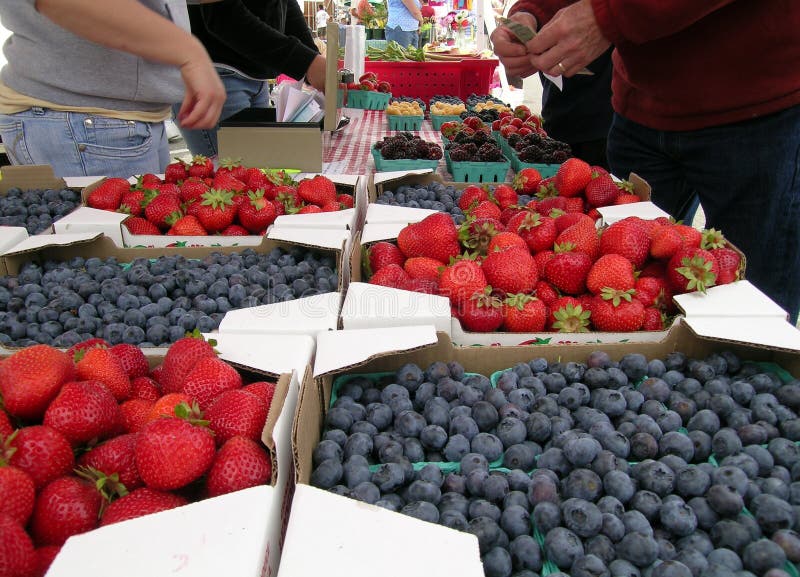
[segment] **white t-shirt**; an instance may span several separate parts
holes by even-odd
[[[316,27],[321,28],[325,27],[329,18],[329,14],[323,9],[320,9],[316,14]]]

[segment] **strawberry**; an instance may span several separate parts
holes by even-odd
[[[581,223],[593,227],[591,228],[596,228],[593,220],[585,214],[578,212],[569,212],[556,216],[555,219],[556,229],[559,234],[571,226]]]
[[[430,294],[439,294],[439,286],[438,282],[430,279],[416,278],[410,278],[407,282],[403,283],[399,288],[409,291]]]
[[[739,279],[739,271],[741,263],[741,255],[733,249],[725,247],[721,248],[713,248],[709,251],[717,262],[719,270],[716,281],[717,285],[727,284]]]
[[[35,554],[36,568],[34,575],[38,577],[44,577],[57,556],[60,552],[61,548],[60,546],[43,546],[35,549],[34,554]]]
[[[527,249],[508,249],[510,250],[489,253],[481,264],[487,283],[498,291],[503,291],[508,294],[523,293],[528,293],[533,291],[539,279],[539,272],[535,261]]]
[[[499,298],[492,296],[490,286],[481,291],[477,292],[459,303],[456,316],[465,330],[473,332],[491,332],[497,330],[503,323],[502,303]]]
[[[606,289],[599,295],[595,296],[592,305],[591,321],[596,330],[611,332],[630,332],[640,330],[645,318],[645,308],[640,301],[632,298],[633,291],[616,291],[612,289]]]
[[[635,280],[633,264],[626,258],[620,255],[614,254],[607,254],[602,256],[594,262],[587,276],[586,283],[587,289],[593,294],[597,295],[605,288],[610,288],[622,291],[626,291],[634,288],[636,280]]]
[[[75,362],[75,354],[79,351],[84,351],[95,347],[110,348],[111,344],[104,339],[98,337],[94,337],[80,342],[67,349],[66,354]]]
[[[11,422],[9,416],[4,410],[0,409],[0,440],[4,439],[13,433],[15,427]]]
[[[136,377],[131,380],[131,399],[141,399],[153,402],[157,401],[161,394],[160,386],[158,384],[155,380],[148,376],[139,376],[141,377]]]
[[[186,179],[181,183],[179,197],[184,203],[188,203],[201,200],[202,195],[206,193],[210,188],[202,179],[194,177]]]
[[[506,184],[500,184],[493,190],[493,196],[494,200],[501,210],[518,203],[518,195],[514,188]]]
[[[260,169],[252,168],[247,170],[247,174],[244,180],[247,185],[247,191],[264,190],[266,199],[273,200],[275,197],[275,184]]]
[[[578,213],[583,214],[585,210],[585,203],[583,197],[570,197],[565,200],[565,206],[564,210],[568,213]]]
[[[645,307],[651,307],[666,308],[671,301],[672,296],[663,277],[641,277],[636,280],[634,298],[641,301]]]
[[[201,409],[205,410],[212,401],[224,391],[241,388],[242,384],[241,377],[236,369],[224,361],[215,356],[199,359],[184,380],[182,392],[197,401]]]
[[[294,186],[282,185],[274,188],[275,196],[275,200],[279,201],[283,207],[286,213],[292,213],[301,207],[303,202]],[[278,215],[283,214],[278,211]]]
[[[547,197],[540,200],[537,205],[537,210],[542,214],[550,216],[553,216],[553,212],[557,210],[563,212],[567,212],[567,198],[560,196],[553,197]]]
[[[87,205],[93,208],[112,211],[118,210],[124,194],[130,191],[131,185],[125,178],[106,178],[93,190],[87,195]]]
[[[624,256],[632,262],[635,268],[642,268],[649,254],[651,241],[648,232],[635,217],[629,217],[614,223],[604,230],[600,238],[600,253],[605,254],[618,254]]]
[[[329,178],[321,175],[317,175],[310,179],[305,179],[299,182],[297,186],[297,192],[299,196],[304,202],[317,205],[322,206],[330,202],[335,202],[337,196],[335,185]]]
[[[569,158],[561,164],[554,178],[554,184],[560,195],[566,197],[573,197],[582,193],[591,180],[592,176],[591,166],[584,161],[577,158]]]
[[[260,397],[253,393],[243,389],[224,391],[211,403],[204,416],[209,422],[209,426],[214,433],[217,446],[221,446],[228,440],[236,436],[246,437],[258,441],[261,437],[269,410],[269,406],[264,397]]]
[[[0,514],[0,575],[7,577],[28,577],[32,575],[35,569],[36,561],[33,542],[21,524],[7,515]]]
[[[172,236],[207,236],[208,232],[203,226],[199,219],[193,215],[189,214],[174,219],[171,217],[167,219],[172,223],[166,234]]]
[[[559,298],[559,295],[557,291],[551,284],[544,280],[540,279],[537,284],[534,290],[534,296],[541,300],[549,307],[550,307],[555,300]]]
[[[334,200],[326,203],[320,207],[322,212],[338,212],[341,208],[338,200]]]
[[[203,179],[213,177],[214,169],[212,161],[208,158],[202,155],[197,155],[193,157],[191,164],[188,167],[188,176],[194,176]]]
[[[150,369],[149,364],[142,350],[135,345],[124,343],[112,346],[108,351],[119,360],[130,379],[147,375]]]
[[[182,497],[172,493],[157,491],[147,487],[141,487],[111,503],[104,511],[101,519],[100,526],[104,526],[183,506],[189,503]]]
[[[99,381],[107,387],[117,401],[122,401],[130,397],[131,387],[130,379],[124,367],[118,358],[107,349],[99,348],[94,348],[85,352],[75,365],[77,378],[84,380],[94,380]]]
[[[467,216],[477,219],[490,219],[499,221],[501,214],[501,209],[492,200],[484,200],[468,209],[465,213]]]
[[[36,490],[33,481],[29,475],[21,469],[11,466],[0,466],[0,495],[2,499],[0,503],[0,516],[7,515],[22,525],[26,525],[33,510]]]
[[[412,279],[427,279],[438,283],[440,271],[444,269],[446,265],[440,261],[426,257],[413,257],[406,260],[403,267]]]
[[[73,466],[74,460],[72,449],[67,439],[61,433],[50,427],[41,425],[20,428],[15,435],[7,439],[4,447],[5,459],[9,464],[22,470],[30,476],[37,490],[56,478],[69,473]]]
[[[619,205],[637,203],[642,201],[636,194],[632,194],[621,192],[617,197],[615,201],[614,200],[614,205]]]
[[[36,501],[31,521],[31,532],[38,545],[62,545],[70,536],[86,532],[95,528],[98,523],[102,500],[100,493],[89,483],[76,477],[68,476],[57,478],[43,488]]]
[[[388,264],[395,264],[402,267],[406,259],[396,244],[384,241],[380,241],[371,245],[364,249],[364,255],[362,259],[362,266],[368,279],[375,273]]]
[[[240,225],[235,224],[231,224],[219,233],[223,236],[250,236],[250,231]]]
[[[472,213],[465,222],[460,225],[458,229],[458,237],[460,242],[466,247],[480,254],[484,254],[488,245],[496,234],[505,230],[504,226],[498,219],[491,217],[476,217]],[[489,201],[483,201],[490,204]]]
[[[448,213],[438,212],[427,217],[418,223],[410,224],[402,229],[398,235],[397,242],[398,246],[406,257],[425,256],[447,263],[454,257],[458,256],[461,250],[458,240],[458,233],[453,220]]]
[[[149,420],[149,417],[154,406],[154,402],[148,400],[136,398],[132,398],[120,404],[120,411],[122,423],[122,431],[129,433],[135,433],[142,429]]]
[[[572,244],[572,251],[586,253],[592,261],[596,260],[601,252],[601,238],[598,238],[598,233],[594,225],[584,219],[561,232],[556,238],[555,245],[565,247]]]
[[[317,205],[313,204],[303,206],[298,210],[296,210],[295,214],[310,214],[319,213],[323,212],[321,207]]]
[[[183,214],[181,209],[179,196],[167,193],[165,194],[159,194],[152,198],[144,207],[144,213],[146,218],[160,229],[167,230],[170,226],[168,219],[171,215],[176,218]]]
[[[535,253],[552,248],[557,237],[557,228],[554,219],[545,216],[541,216],[537,213],[528,213],[522,219],[517,228],[517,232],[525,241],[531,253]]]
[[[10,415],[24,419],[36,420],[41,419],[48,405],[58,393],[63,383],[73,379],[75,372],[72,359],[63,352],[48,345],[34,345],[20,350],[0,364],[0,391],[5,409]]]
[[[107,387],[100,382],[87,380],[70,382],[64,384],[59,394],[50,404],[44,416],[43,424],[61,432],[74,447],[95,439],[104,439],[113,435],[121,426],[121,415],[115,399]]]
[[[481,266],[472,260],[461,259],[448,266],[441,272],[439,281],[440,287],[440,294],[449,298],[450,302],[456,305],[468,300],[477,292],[482,292],[488,283]]]
[[[147,487],[158,490],[174,490],[185,486],[202,476],[210,467],[214,457],[215,445],[213,435],[209,429],[185,418],[173,417],[165,417],[149,422],[138,434],[135,447],[136,465],[142,479]],[[175,411],[188,418],[189,408],[185,405],[179,405]]]
[[[651,234],[651,242],[649,254],[652,258],[659,259],[668,260],[679,250],[684,246],[684,238],[674,226],[670,225],[657,227]]]
[[[182,390],[185,378],[200,359],[217,355],[214,349],[215,341],[206,341],[198,331],[196,331],[172,344],[167,351],[164,358],[160,383],[164,393],[176,393]]]
[[[647,307],[645,310],[644,320],[641,327],[641,330],[650,331],[657,331],[664,330],[665,325],[664,314],[659,308],[651,307]]]
[[[527,195],[531,195],[535,193],[542,178],[540,172],[534,168],[528,167],[530,168],[524,168],[517,172],[512,183],[513,189],[519,193]]]
[[[520,235],[513,232],[505,231],[498,233],[491,238],[486,250],[487,254],[500,250],[505,250],[512,247],[521,248],[529,251],[527,243]]]
[[[535,297],[524,294],[509,294],[503,302],[503,329],[510,332],[539,332],[544,330],[548,319],[548,311],[547,307],[543,301]]]
[[[544,270],[544,278],[563,293],[571,295],[578,295],[584,292],[586,287],[585,281],[593,262],[587,253],[571,251],[557,252],[546,264]]]
[[[239,222],[249,231],[256,234],[261,233],[267,229],[275,220],[277,216],[274,206],[264,195],[264,190],[259,190],[252,192],[248,192],[247,201],[240,206],[238,213]]]
[[[232,223],[236,215],[236,211],[232,200],[233,196],[232,192],[212,188],[207,192],[203,194],[198,211],[196,215],[203,226],[209,233],[213,233],[221,231]]]
[[[132,235],[160,235],[161,233],[160,229],[154,224],[145,218],[137,217],[132,217],[125,220],[123,224]]]
[[[249,169],[242,164],[242,158],[224,158],[219,161],[219,165],[215,175],[215,177],[221,174],[226,175],[230,175],[235,178],[242,181],[246,180],[246,179],[249,174]]]
[[[471,207],[489,199],[489,194],[486,188],[473,185],[469,185],[463,190],[461,195],[458,200],[458,206],[463,211],[468,211]]]
[[[225,443],[216,455],[206,480],[206,491],[209,497],[212,497],[268,483],[272,474],[272,466],[270,458],[263,446],[249,438],[241,437],[233,437]]]
[[[276,390],[276,383],[265,381],[257,381],[244,386],[242,390],[253,394],[266,401],[268,409],[271,406],[272,400]]]
[[[667,265],[667,276],[669,284],[676,294],[694,291],[705,292],[707,288],[716,285],[719,271],[719,266],[712,253],[703,249],[691,247],[685,247],[674,254]]]
[[[186,163],[181,160],[177,159],[166,166],[164,180],[167,182],[178,183],[189,177]]]
[[[101,473],[113,482],[121,483],[127,491],[132,491],[143,484],[136,467],[134,450],[137,437],[135,434],[123,434],[110,439],[86,452],[78,459],[78,465],[85,470],[92,469]]]
[[[378,272],[372,275],[369,279],[369,283],[392,288],[400,288],[412,279],[405,270],[399,265],[392,263],[382,267]]]
[[[341,193],[336,195],[336,200],[340,206],[341,210],[342,209],[354,208],[354,197],[349,194]]]
[[[157,194],[171,194],[175,196],[180,197],[180,188],[177,184],[173,183],[168,183],[164,182],[166,183],[161,183],[155,186],[155,190]]]
[[[232,191],[236,193],[242,192],[247,189],[247,185],[243,182],[228,172],[218,172],[214,176],[212,186],[212,188],[219,190]]]
[[[603,207],[613,205],[620,193],[620,189],[610,175],[606,174],[602,174],[592,178],[586,186],[585,191],[585,195],[588,202],[595,207]]]
[[[696,229],[688,225],[677,223],[673,225],[675,228],[683,238],[685,247],[700,247],[703,239],[703,234]]]
[[[133,216],[140,216],[143,212],[143,207],[150,192],[140,189],[133,189],[123,194],[117,211],[122,213],[129,214]]]
[[[589,319],[591,315],[590,311],[585,309],[577,298],[568,296],[557,298],[550,306],[550,316],[549,321],[551,329],[557,332],[570,333],[588,332]]]

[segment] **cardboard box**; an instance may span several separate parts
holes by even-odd
[[[261,438],[272,457],[273,475],[270,484],[200,501],[175,509],[108,526],[69,538],[48,572],[49,577],[64,577],[91,572],[102,574],[113,564],[116,574],[125,577],[155,576],[175,573],[195,577],[258,577],[276,574],[294,485],[294,476],[290,437],[299,393],[300,380],[309,372],[314,345],[313,338],[295,335],[248,336],[219,336],[216,347],[222,358],[233,364],[250,380],[279,377],[277,387]],[[150,357],[151,365],[155,366],[161,359]]]

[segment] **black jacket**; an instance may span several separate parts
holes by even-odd
[[[188,5],[192,33],[199,38],[207,50],[213,62],[234,68],[247,76],[257,79],[273,78],[282,73],[297,79],[302,78],[318,52],[309,29],[297,0],[222,0],[218,2]]]

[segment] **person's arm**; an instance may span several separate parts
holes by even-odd
[[[105,0],[101,3],[94,0],[36,0],[36,9],[56,24],[83,38],[109,48],[124,51],[151,61],[179,67],[186,89],[186,93],[179,114],[182,125],[188,128],[210,128],[215,125],[226,97],[225,90],[202,44],[193,36],[166,18],[134,0]]]
[[[402,2],[405,6],[411,15],[420,23],[422,23],[423,19],[420,9],[415,0],[402,0]]]

